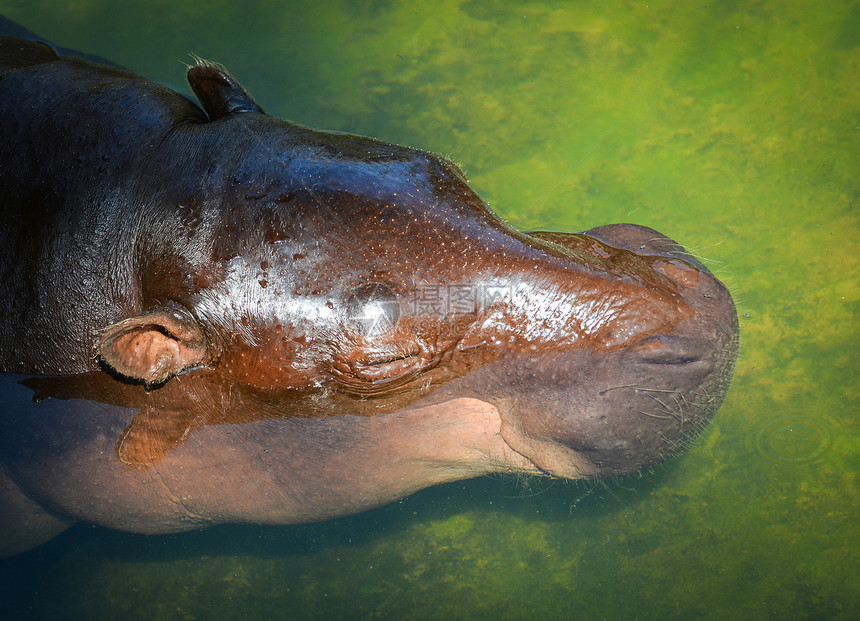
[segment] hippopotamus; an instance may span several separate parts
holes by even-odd
[[[312,129],[267,114],[224,68],[201,60],[186,73],[198,102],[126,70],[64,53],[41,41],[4,35],[0,40],[0,501],[0,554],[11,555],[33,548],[79,521],[137,533],[173,533],[221,523],[297,524],[345,516],[382,505],[431,485],[494,473],[585,479],[623,475],[649,468],[683,451],[718,411],[730,383],[738,347],[738,316],[728,289],[682,246],[648,227],[613,223],[577,233],[519,231],[493,213],[452,161],[431,153],[361,136]]]

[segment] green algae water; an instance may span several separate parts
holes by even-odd
[[[498,213],[522,229],[581,230],[618,221],[653,226],[696,252],[733,291],[741,317],[741,350],[733,386],[716,419],[686,454],[640,476],[597,483],[486,478],[429,489],[377,511],[320,524],[292,527],[225,526],[179,535],[146,538],[80,524],[37,550],[0,563],[0,614],[9,619],[752,619],[860,619],[860,342],[860,3],[853,1],[589,2],[473,0],[333,2],[167,2],[0,0],[0,12],[59,44],[107,57],[147,77],[184,89],[184,68],[193,54],[225,64],[267,111],[312,126],[358,133],[442,153],[463,166],[473,186]]]

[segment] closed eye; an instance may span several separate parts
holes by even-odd
[[[332,366],[333,378],[342,391],[364,397],[378,396],[388,394],[407,384],[438,363],[438,359],[431,351],[424,348],[421,343],[401,341],[362,349],[357,348],[350,352],[342,352],[332,358]]]
[[[408,351],[404,352],[391,351],[387,352],[376,352],[357,363],[366,366],[374,366],[393,362],[417,356],[421,353],[417,351]]]
[[[419,352],[378,352],[367,358],[353,362],[350,366],[355,375],[361,379],[368,381],[379,381],[393,379],[409,373],[421,365]]]

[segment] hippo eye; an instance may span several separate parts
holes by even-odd
[[[405,385],[438,363],[438,357],[433,346],[409,329],[401,320],[401,301],[389,286],[371,283],[360,286],[347,299],[344,314],[343,333],[332,355],[331,364],[332,377],[344,392],[364,397],[378,396],[388,394]]]
[[[429,351],[424,351],[416,342],[409,345],[392,344],[361,351],[355,351],[351,354],[334,355],[332,362],[333,377],[344,392],[363,397],[370,397],[390,394],[400,387],[405,385],[438,362]]]
[[[356,376],[366,381],[379,381],[399,378],[421,369],[420,351],[395,352],[377,352],[370,356],[354,362],[350,365]]]

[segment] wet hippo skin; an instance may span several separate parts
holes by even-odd
[[[202,63],[187,72],[199,104],[122,69],[68,56],[27,38],[4,36],[0,38],[0,463],[0,554],[17,554],[53,537],[77,520],[139,533],[166,533],[231,522],[293,524],[357,513],[435,484],[499,471],[582,479],[620,475],[650,467],[682,451],[718,411],[731,379],[738,343],[737,317],[729,291],[698,261],[668,237],[640,225],[614,224],[579,233],[519,232],[492,213],[453,163],[433,154],[358,136],[318,131],[267,115],[222,68]]]

